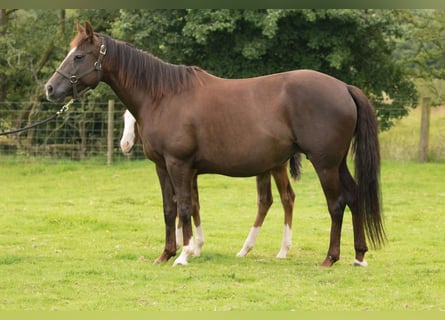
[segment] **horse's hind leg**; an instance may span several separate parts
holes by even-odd
[[[187,162],[182,162],[175,159],[170,159],[167,163],[167,168],[175,193],[177,204],[177,213],[179,213],[179,217],[182,221],[183,231],[183,247],[180,256],[174,260],[174,265],[184,265],[188,264],[188,259],[194,252],[194,248],[193,233],[191,219],[193,211],[193,183],[196,173]]]
[[[262,225],[269,209],[273,201],[271,189],[271,174],[272,173],[268,172],[263,174],[256,177],[257,189],[257,197],[258,209],[256,218],[247,238],[244,243],[242,249],[238,252],[237,256],[242,257],[246,256],[253,248]]]
[[[196,234],[195,239],[195,244],[194,251],[193,255],[196,257],[200,256],[201,250],[204,244],[204,236],[200,218],[200,208],[198,191],[197,180],[197,176],[196,174],[193,181],[192,190],[192,216],[195,227]]]
[[[276,183],[284,210],[284,227],[283,238],[281,248],[278,254],[277,253],[277,258],[285,258],[288,252],[292,245],[292,220],[293,210],[295,195],[288,177],[286,164],[285,164],[277,168],[272,171],[272,174]]]
[[[327,201],[328,209],[330,214],[331,220],[330,242],[327,255],[325,259],[321,264],[322,267],[331,267],[340,257],[340,247],[341,233],[344,211],[346,203],[342,193],[342,187],[339,174],[339,170],[337,166],[335,166],[328,168],[319,167],[314,161],[313,163],[319,177]]]
[[[354,266],[367,266],[367,263],[364,258],[365,254],[368,250],[366,243],[364,228],[364,224],[363,215],[360,211],[357,196],[357,191],[358,187],[356,183],[350,173],[346,165],[346,161],[343,161],[340,167],[340,176],[347,204],[350,209],[352,217],[354,239],[355,255]]]

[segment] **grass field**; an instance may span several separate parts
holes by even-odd
[[[160,192],[153,165],[149,161],[123,162],[110,166],[81,162],[2,161],[0,163],[0,310],[325,310],[329,311],[358,310],[445,310],[444,238],[445,212],[444,164],[384,161],[382,169],[383,200],[389,244],[381,250],[367,253],[368,268],[351,267],[354,255],[350,214],[346,213],[342,237],[342,259],[329,270],[316,266],[325,256],[328,244],[330,220],[318,181],[310,164],[305,159],[302,180],[294,184],[297,196],[294,214],[293,247],[284,261],[275,258],[281,243],[283,214],[278,199],[273,205],[253,251],[244,259],[235,257],[249,231],[256,212],[255,179],[238,179],[212,175],[199,178],[202,219],[206,240],[201,257],[192,259],[187,267],[172,267],[172,262],[155,267],[152,262],[163,250],[164,231]]]

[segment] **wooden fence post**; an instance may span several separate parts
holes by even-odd
[[[424,97],[422,101],[421,110],[421,123],[420,130],[419,153],[419,162],[423,163],[428,160],[429,127],[430,117],[430,111],[431,97]]]
[[[113,150],[113,142],[114,112],[114,100],[109,100],[108,103],[108,116],[107,147],[107,164],[110,165],[112,164]]]

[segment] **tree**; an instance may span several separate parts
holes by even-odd
[[[404,29],[406,34],[406,39],[398,44],[398,54],[400,59],[405,62],[408,70],[413,77],[418,80],[419,86],[426,87],[425,91],[429,91],[433,99],[433,104],[438,104],[443,103],[445,96],[444,87],[445,73],[445,10],[410,10],[403,12]]]
[[[6,36],[8,32],[9,21],[10,17],[17,9],[0,9],[0,47],[6,48],[10,45],[8,39]],[[0,101],[4,101],[6,95],[7,87],[7,79],[4,77],[0,77]],[[0,59],[0,67],[6,66],[7,62],[5,55],[4,57],[4,52],[1,52]]]
[[[19,127],[27,125],[32,122],[45,107],[41,102],[44,98],[43,91],[43,82],[46,77],[51,54],[57,49],[56,43],[61,37],[61,27],[64,23],[64,10],[52,10],[48,11],[36,10],[11,10],[1,9],[0,56],[0,102],[2,106],[0,111],[3,120],[9,123],[9,127]],[[32,139],[35,131],[31,130],[26,133],[27,138]],[[11,108],[16,109],[19,105],[19,113],[7,112]],[[36,41],[36,39],[45,39],[48,41]],[[14,102],[21,100],[20,105]]]
[[[400,18],[397,12],[389,10],[308,10],[301,9],[282,10],[200,10],[120,10],[120,18],[115,21],[112,31],[116,37],[133,43],[172,63],[195,64],[219,76],[233,78],[254,76],[290,70],[307,68],[321,71],[362,88],[368,95],[376,107],[381,129],[390,128],[394,119],[406,115],[410,107],[415,107],[417,102],[416,89],[403,68],[392,56],[395,46],[395,39],[400,36],[399,27]]]

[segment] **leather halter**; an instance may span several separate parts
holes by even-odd
[[[73,100],[77,100],[79,94],[77,88],[77,84],[81,78],[91,73],[92,72],[97,72],[97,78],[99,83],[100,79],[100,73],[102,69],[102,65],[101,65],[103,58],[106,54],[107,50],[105,45],[101,44],[99,52],[99,56],[97,60],[94,64],[93,67],[79,75],[75,75],[75,74],[70,75],[66,73],[59,69],[56,70],[56,72],[63,76],[65,79],[69,80],[73,87]],[[87,89],[93,88],[91,87],[87,87]]]

